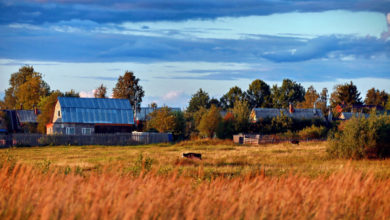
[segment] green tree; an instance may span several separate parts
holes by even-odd
[[[180,139],[184,139],[185,135],[186,124],[186,120],[184,116],[183,112],[179,111],[174,111],[173,114],[175,118],[175,126],[173,130],[173,134],[174,134],[176,138]]]
[[[271,99],[271,91],[269,85],[263,81],[258,79],[256,79],[250,84],[248,89],[246,93],[248,102],[250,108],[270,107],[272,106]]]
[[[250,111],[248,102],[246,100],[240,101],[241,100],[236,100],[234,107],[232,111],[234,117],[235,127],[236,132],[245,132],[248,130],[249,126],[249,121]]]
[[[244,99],[245,95],[239,87],[235,86],[231,88],[230,89],[230,90],[225,94],[221,97],[220,102],[221,107],[226,110],[226,109],[233,108],[234,106],[234,104],[237,100],[240,101]]]
[[[62,96],[69,97],[74,97],[79,98],[80,97],[79,93],[78,93],[73,89],[69,90],[71,91],[64,92],[66,93]]]
[[[46,125],[53,122],[52,121],[56,103],[59,96],[64,96],[61,92],[57,90],[58,91],[54,91],[48,96],[42,97],[38,105],[38,109],[39,109],[41,113],[39,114],[37,118],[38,124],[38,132],[46,134]]]
[[[304,97],[304,101],[300,102],[297,104],[297,108],[313,108],[314,104],[320,96],[314,88],[313,86],[310,86],[307,90]]]
[[[210,109],[205,113],[201,119],[198,129],[200,133],[201,136],[212,138],[216,132],[218,128],[220,121],[221,123],[221,118],[220,111],[216,106],[212,105]]]
[[[215,98],[211,98],[209,102],[210,107],[211,105],[215,105],[216,107],[220,107],[221,104],[218,99]]]
[[[380,106],[384,108],[389,98],[389,96],[384,90],[380,91],[374,88],[368,90],[364,102],[366,105],[373,105]]]
[[[320,108],[323,114],[326,115],[327,115],[328,111],[327,105],[328,97],[328,90],[327,88],[323,88],[320,94],[320,101],[318,103],[318,108]]]
[[[176,126],[176,119],[174,114],[169,107],[163,107],[157,110],[156,110],[149,114],[150,118],[150,119],[147,123],[147,128],[148,130],[153,128],[160,132],[172,132],[175,130]]]
[[[9,119],[8,114],[4,111],[0,111],[0,129],[7,129],[8,131],[9,127],[10,123],[9,124]]]
[[[130,103],[132,106],[135,113],[137,112],[135,111],[140,109],[140,106],[145,93],[141,86],[139,84],[139,79],[135,76],[133,72],[126,71],[124,75],[125,76],[119,76],[118,81],[114,89],[113,90],[113,98],[129,99]]]
[[[107,92],[107,88],[102,84],[97,88],[95,89],[94,93],[94,97],[97,98],[107,98],[106,94]]]
[[[284,79],[281,87],[274,85],[271,91],[273,103],[273,107],[276,108],[286,108],[291,104],[300,102],[304,101],[305,91],[304,87],[300,84],[296,82],[289,79]]]
[[[9,82],[10,86],[5,92],[4,105],[5,103],[6,108],[13,109],[19,108],[22,104],[24,109],[32,109],[34,105],[37,105],[40,100],[40,97],[48,95],[50,89],[48,85],[42,78],[42,74],[34,71],[34,68],[31,66],[22,66],[18,72],[12,74]]]
[[[204,115],[207,113],[207,109],[205,107],[201,107],[199,110],[194,113],[192,113],[192,117],[194,125],[194,127],[198,128],[200,123],[203,116]]]
[[[282,111],[279,116],[272,118],[271,123],[271,131],[274,133],[281,133],[286,132],[286,131],[291,129],[293,125],[293,121],[292,118],[285,115],[284,115]]]
[[[4,101],[0,100],[0,111],[2,109],[6,109],[6,105]]]
[[[351,81],[350,83],[335,85],[334,90],[331,95],[330,102],[332,108],[333,108],[340,104],[340,105],[344,105],[344,111],[349,111],[352,109],[353,105],[358,105],[362,104],[361,98],[356,86]]]
[[[385,110],[390,110],[390,98],[389,98],[385,106]]]
[[[221,139],[225,139],[227,138],[232,139],[234,134],[235,134],[235,122],[233,114],[234,113],[228,112],[223,119],[219,124],[217,131],[217,137]]]
[[[188,112],[192,112],[192,113],[196,112],[203,107],[204,108],[209,108],[210,104],[209,102],[210,100],[208,93],[207,93],[201,89],[199,89],[191,98],[187,110]]]
[[[157,109],[157,107],[158,107],[156,102],[152,102],[150,105],[151,108],[153,109]]]

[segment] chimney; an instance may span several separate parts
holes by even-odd
[[[34,104],[33,106],[35,116],[36,115],[38,115],[38,111],[36,105]]]
[[[290,114],[294,113],[295,110],[294,109],[292,104],[290,102],[289,107],[289,112]]]

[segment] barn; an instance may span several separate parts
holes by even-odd
[[[86,98],[66,97],[58,97],[58,98],[52,118],[52,123],[46,125],[47,134],[60,134],[75,135],[82,134],[84,135],[96,133],[126,133],[134,130],[134,124],[133,111],[129,100],[125,99]]]

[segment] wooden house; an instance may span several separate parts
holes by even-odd
[[[338,115],[338,119],[343,120],[348,120],[352,118],[353,117],[359,118],[361,117],[368,118],[369,116],[369,114],[356,112],[341,112],[339,116]]]
[[[261,119],[270,118],[274,118],[279,116],[283,114],[284,115],[288,117],[290,117],[294,119],[301,119],[305,120],[316,119],[325,120],[325,119],[321,110],[319,109],[314,108],[306,109],[295,109],[290,105],[289,109],[269,108],[254,108],[251,112],[250,117],[250,121],[254,123],[260,120]]]
[[[66,134],[70,135],[79,134],[108,133],[124,133],[131,132],[134,128],[134,124],[133,111],[129,100],[125,99],[86,98],[66,97],[59,97],[57,101],[51,123],[46,126],[47,130],[47,134]]]

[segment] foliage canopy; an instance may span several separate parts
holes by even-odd
[[[135,76],[133,72],[126,71],[124,75],[119,77],[115,87],[113,89],[113,98],[129,99],[130,103],[134,109],[134,110],[138,109],[139,110],[143,98],[145,94],[144,90],[143,90],[141,85],[139,85],[139,79]]]

